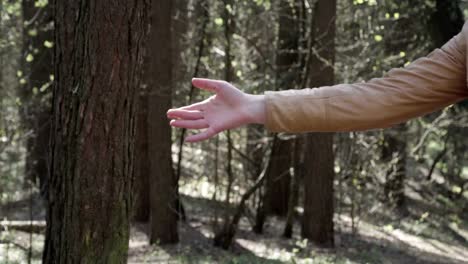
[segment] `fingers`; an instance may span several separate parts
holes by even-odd
[[[167,117],[171,119],[176,119],[195,120],[202,119],[203,117],[203,113],[199,111],[194,111],[178,109],[170,109],[167,113]]]
[[[176,109],[172,109],[168,111],[168,112],[172,110],[194,110],[192,111],[199,110],[203,110],[203,109],[206,105],[207,104],[207,100],[204,101],[192,104],[188,106],[181,107]]]
[[[213,92],[219,92],[226,83],[225,81],[216,80],[200,78],[193,78],[192,81],[192,83],[195,87]]]
[[[210,126],[209,125],[205,119],[200,119],[196,120],[172,120],[169,125],[180,128],[193,129],[202,129],[207,128]]]
[[[198,134],[188,136],[185,140],[185,141],[190,143],[202,141],[210,138],[217,134],[216,133],[212,128],[209,128],[205,130]]]

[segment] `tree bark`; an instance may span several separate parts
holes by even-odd
[[[136,123],[135,116],[139,83],[141,76],[142,53],[148,24],[147,17],[148,3],[143,0],[91,1],[54,0],[55,26],[54,74],[52,158],[45,248],[43,258],[44,263],[126,263],[128,246],[131,202],[135,131]]]
[[[146,76],[148,85],[148,152],[150,159],[150,191],[151,217],[150,224],[151,228],[150,243],[168,244],[178,242],[178,184],[172,166],[171,148],[172,144],[171,137],[171,130],[166,117],[166,111],[172,107],[172,67],[173,63],[172,48],[172,20],[173,0],[153,0],[151,12],[152,25],[148,44],[149,68]]]
[[[305,192],[304,203],[304,213],[302,221],[302,236],[306,238],[320,246],[329,247],[334,247],[334,238],[333,215],[334,211],[333,198],[334,161],[333,144],[333,134],[329,133],[307,134],[304,149],[304,164],[305,168],[304,183]],[[316,50],[310,56],[310,68],[309,87],[318,87],[334,84],[334,72],[335,40],[336,0],[320,0],[315,3],[312,24],[312,40],[316,44],[312,47]]]

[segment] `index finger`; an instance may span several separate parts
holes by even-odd
[[[200,78],[193,78],[192,80],[192,84],[196,87],[201,89],[206,90],[213,92],[219,92],[223,85],[225,85],[225,81],[220,80],[216,80]]]

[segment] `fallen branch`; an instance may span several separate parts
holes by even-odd
[[[44,221],[2,221],[1,220],[0,225],[1,230],[11,230],[9,229],[20,231],[31,233],[43,233],[45,230],[46,226],[46,222]]]
[[[6,240],[4,240],[0,239],[0,244],[10,244],[24,251],[28,251],[29,249],[23,246],[22,245],[12,241]]]
[[[230,246],[237,230],[238,225],[243,213],[244,213],[245,207],[247,201],[256,190],[261,187],[265,179],[267,165],[263,170],[255,183],[248,191],[243,194],[240,202],[235,213],[230,222],[224,222],[226,223],[221,231],[216,234],[214,238],[214,246],[220,247],[227,250]]]

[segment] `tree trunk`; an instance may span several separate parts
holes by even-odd
[[[274,142],[272,148],[272,156],[267,171],[266,191],[265,204],[266,213],[272,215],[285,216],[287,213],[290,189],[290,180],[291,178],[290,169],[292,165],[291,154],[293,150],[292,145],[293,140],[287,139],[288,140],[283,140],[277,137]]]
[[[298,136],[294,141],[292,155],[291,159],[293,163],[293,173],[291,176],[290,192],[288,204],[288,209],[286,217],[286,221],[285,226],[283,232],[283,237],[288,238],[292,238],[294,225],[295,209],[298,203],[299,189],[299,181],[304,177],[301,175],[304,171],[302,167],[303,167],[303,158],[302,153],[300,146],[303,142],[303,136]]]
[[[440,48],[444,44],[452,38],[461,32],[465,22],[462,9],[460,7],[460,0],[436,0],[436,9],[435,13],[431,16],[431,22],[429,25],[429,29],[432,33],[432,38],[436,48]],[[466,100],[456,104],[462,109],[468,109],[468,103]]]
[[[148,146],[150,143],[148,140],[148,110],[147,85],[143,84],[139,96],[139,105],[138,110],[136,139],[135,164],[135,202],[133,208],[133,220],[141,222],[147,222],[150,218],[150,184],[149,180],[150,170],[149,172],[150,161],[148,153]]]
[[[461,30],[464,24],[464,19],[462,10],[460,8],[460,0],[436,0],[436,10],[431,19],[432,24],[430,29],[433,33],[433,39],[437,49],[447,42],[454,36],[458,34]]]
[[[334,157],[332,149],[333,135],[329,133],[323,134],[311,134],[307,136],[306,141],[305,163],[304,190],[304,212],[302,222],[302,237],[306,238],[320,246],[327,247],[334,247],[334,234],[333,215],[334,211],[333,200],[333,190],[334,168],[333,170]]]
[[[173,0],[154,0],[152,4],[151,16],[152,22],[148,47],[149,70],[146,76],[148,85],[148,135],[149,147],[148,152],[150,159],[150,193],[151,215],[150,225],[151,227],[150,244],[156,243],[165,244],[178,242],[178,184],[172,166],[171,148],[172,144],[171,137],[171,130],[166,117],[166,112],[172,105],[172,49],[172,36],[171,32]]]
[[[382,157],[384,162],[390,165],[389,169],[387,170],[384,188],[385,200],[391,205],[399,209],[404,209],[405,201],[404,187],[406,172],[406,159],[407,153],[406,149],[407,133],[407,124],[402,124],[397,127],[385,131],[384,144],[382,151]]]
[[[333,196],[334,163],[333,142],[333,134],[328,133],[307,134],[304,150],[304,164],[305,168],[304,183],[305,192],[304,203],[304,213],[302,221],[302,236],[321,246],[328,247],[334,247],[334,241],[333,214],[334,213]],[[317,87],[334,84],[334,69],[333,69],[335,50],[334,44],[335,34],[336,4],[336,0],[320,0],[315,3],[312,24],[312,36],[315,48],[320,57],[312,53],[310,59],[310,68],[309,87]]]
[[[276,64],[277,70],[276,74],[277,89],[293,89],[298,80],[298,70],[293,66],[298,64],[298,51],[299,33],[297,17],[294,11],[295,7],[295,1],[289,0],[283,0],[279,2],[278,14],[279,18],[278,45],[278,52],[276,60]],[[293,139],[282,139],[278,138],[273,144],[272,155],[267,173],[265,205],[266,213],[281,216],[286,216],[288,209],[288,205],[290,190],[290,182],[291,176],[290,171],[292,164],[291,155]]]
[[[131,209],[131,202],[135,131],[136,122],[135,115],[142,60],[142,53],[148,24],[147,17],[148,3],[142,0],[111,1],[107,0],[91,2],[83,1],[55,0],[55,78],[53,104],[52,159],[49,187],[49,205],[48,209],[46,239],[43,259],[44,263],[126,263],[129,237],[129,220]]]
[[[387,171],[384,187],[384,198],[387,203],[393,207],[397,208],[401,213],[406,214],[406,210],[404,206],[405,200],[404,190],[406,171],[407,143],[407,134],[408,126],[405,124],[401,124],[397,126],[384,131],[384,138],[382,152],[382,158],[384,162],[390,166]],[[389,41],[385,42],[385,52],[389,55],[398,54],[401,50],[405,50],[412,42],[412,37],[415,33],[409,27],[408,29],[409,18],[400,18],[394,22],[392,26],[391,37],[392,40],[399,40],[397,41]],[[415,2],[411,0],[399,2],[401,8],[407,5],[415,4]],[[406,59],[400,61],[396,66],[403,66],[402,64],[406,62]]]
[[[29,135],[27,139],[26,170],[26,181],[33,183],[38,183],[43,197],[47,197],[48,159],[48,152],[50,132],[51,113],[50,109],[51,105],[51,89],[49,88],[51,81],[52,67],[52,52],[51,45],[53,45],[52,7],[50,3],[40,7],[35,5],[37,1],[29,0],[22,0],[22,6],[24,23],[23,52],[22,64],[23,66],[23,75],[26,81],[21,92],[22,104],[22,117],[25,128]]]
[[[290,171],[292,164],[291,155],[293,139],[281,139],[275,136],[270,161],[267,165],[265,194],[259,198],[264,200],[258,203],[257,212],[254,229],[255,233],[261,233],[266,219],[267,215],[287,216],[290,191],[291,176]],[[298,44],[300,35],[298,26],[299,22],[295,13],[296,1],[290,0],[282,0],[278,2],[278,50],[276,60],[276,80],[277,90],[295,88],[299,77],[298,70],[293,66],[298,64]]]

